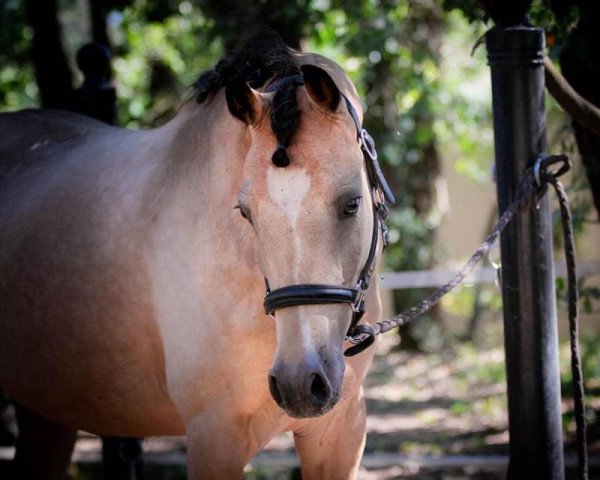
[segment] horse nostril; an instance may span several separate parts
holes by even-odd
[[[328,381],[321,374],[317,373],[313,373],[312,376],[311,388],[310,389],[311,403],[316,407],[321,407],[327,404],[331,397],[331,387]]]
[[[273,375],[269,375],[268,380],[270,393],[277,404],[281,407],[283,403],[282,397],[278,387],[277,384],[276,377]]]

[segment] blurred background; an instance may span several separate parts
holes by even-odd
[[[366,108],[364,124],[376,141],[379,155],[398,201],[390,216],[391,241],[381,269],[386,313],[400,312],[416,303],[439,283],[440,273],[457,270],[483,240],[497,219],[495,186],[493,179],[493,132],[491,124],[491,89],[485,47],[478,48],[483,34],[494,24],[487,18],[494,1],[453,0],[115,0],[0,0],[0,111],[42,107],[72,109],[78,98],[85,94],[91,75],[111,99],[116,90],[116,109],[109,112],[108,119],[125,128],[152,128],[171,118],[190,93],[195,79],[238,43],[257,23],[272,26],[293,48],[317,52],[336,60],[354,81]],[[367,383],[368,429],[364,478],[492,478],[503,474],[508,443],[501,299],[495,272],[500,266],[499,252],[496,248],[485,261],[481,271],[430,313],[400,332],[385,334]],[[575,167],[565,180],[574,215],[578,259],[586,275],[581,281],[582,343],[591,453],[600,451],[600,139],[573,122],[548,95],[546,100],[549,152],[570,154]],[[581,0],[535,0],[528,20],[546,30],[548,53],[572,85],[588,100],[600,106],[600,55],[593,26],[600,20],[597,4]],[[183,439],[145,440],[147,478],[182,478]],[[556,278],[563,392],[563,423],[567,452],[571,452],[574,430],[567,342],[565,280]],[[268,445],[267,452],[248,467],[248,478],[288,478],[296,463],[289,438],[282,436]],[[94,478],[93,461],[99,449],[99,440],[84,434],[78,445],[79,462],[72,467],[72,478]],[[112,55],[111,68],[97,72],[78,56],[81,47],[93,41]],[[0,435],[3,446],[10,446],[14,434],[10,407],[4,407],[4,431]],[[559,216],[555,211],[555,241],[558,265],[562,262]],[[80,68],[88,69],[87,83]]]

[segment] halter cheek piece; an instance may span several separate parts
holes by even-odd
[[[265,279],[267,292],[264,301],[265,313],[274,317],[276,309],[303,305],[326,304],[347,304],[351,306],[353,315],[347,336],[357,334],[355,330],[365,311],[365,294],[373,274],[379,233],[381,229],[384,249],[388,242],[388,233],[385,221],[388,210],[384,202],[394,203],[395,199],[384,176],[377,159],[377,154],[373,139],[361,125],[357,113],[347,97],[342,94],[349,112],[356,126],[358,142],[363,153],[368,178],[373,209],[373,228],[370,248],[365,264],[360,273],[354,288],[319,284],[302,284],[286,286],[271,291],[267,278]],[[367,348],[374,341],[375,337],[371,335],[369,339],[351,348],[361,351]],[[360,325],[361,333],[369,330],[370,325]]]

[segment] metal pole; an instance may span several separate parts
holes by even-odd
[[[547,196],[543,197],[537,209],[517,215],[508,226],[501,238],[502,284],[510,443],[509,479],[564,479],[564,469],[560,401],[557,331],[551,222]],[[525,169],[533,164],[536,157],[546,151],[543,54],[545,43],[543,30],[526,26],[494,27],[485,36],[491,70],[498,203],[501,214],[514,197],[517,182]]]
[[[111,52],[109,48],[99,43],[91,43],[82,47],[77,54],[77,63],[84,76],[83,84],[75,90],[76,98],[76,111],[112,125],[116,124],[116,90],[111,81]]]

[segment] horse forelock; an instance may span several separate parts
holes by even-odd
[[[301,114],[298,91],[303,82],[303,66],[308,65],[314,66],[324,71],[332,78],[335,85],[349,99],[361,117],[362,110],[355,87],[342,69],[334,62],[320,55],[298,52],[288,47],[277,33],[265,28],[260,28],[244,43],[236,50],[216,64],[215,68],[202,74],[195,83],[197,103],[202,103],[218,90],[222,88],[228,93],[248,86],[256,90],[273,93],[265,111],[270,121],[270,127],[276,139],[276,147],[271,157],[272,163],[279,167],[287,167],[290,163],[287,149],[292,143],[300,126]]]
[[[297,55],[282,40],[276,33],[265,29],[259,29],[237,50],[217,63],[215,68],[202,74],[195,83],[196,91],[196,100],[200,103],[204,102],[210,95],[220,88],[234,89],[246,84],[254,89],[260,89],[278,80],[283,80],[278,85],[270,105],[270,116],[271,128],[277,140],[277,147],[271,158],[275,166],[284,167],[290,163],[286,150],[299,126],[300,116],[297,99],[297,90],[301,83],[297,79],[302,73]]]

